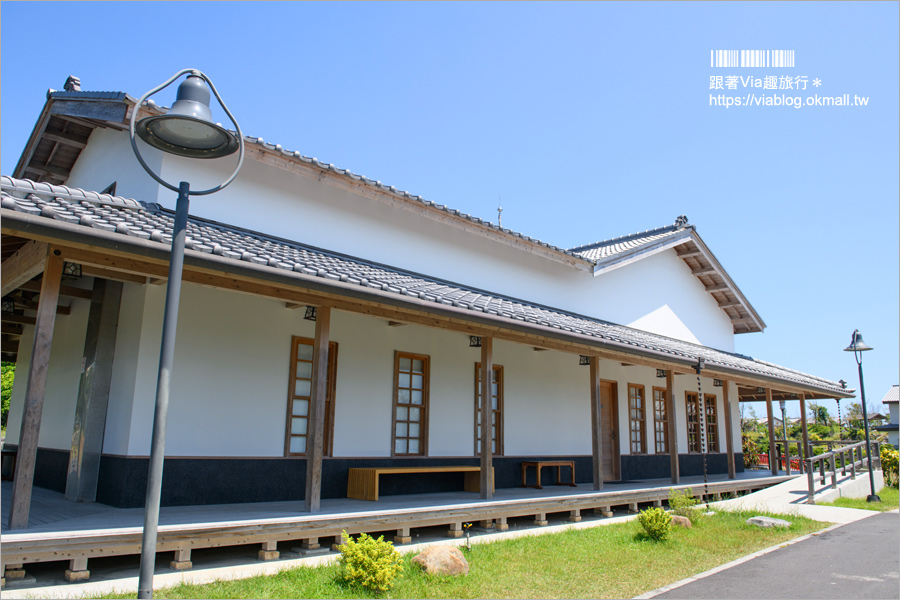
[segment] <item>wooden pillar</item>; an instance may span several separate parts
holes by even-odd
[[[101,454],[108,406],[118,320],[123,284],[119,282],[95,278],[85,340],[82,371],[77,400],[65,494],[67,500],[79,502],[92,502],[96,500]]]
[[[799,396],[800,400],[801,423],[802,433],[802,447],[799,453],[801,472],[802,473],[805,467],[804,460],[810,456],[809,445],[808,427],[806,413],[806,405],[805,394],[801,393]]]
[[[596,356],[591,356],[590,361],[591,423],[592,435],[592,454],[593,458],[592,467],[593,488],[596,492],[603,488],[603,475],[601,401],[599,366],[600,357]]]
[[[493,378],[492,337],[481,337],[481,450],[480,491],[482,499],[491,499],[493,494],[492,461],[493,450],[492,445],[492,384]]]
[[[324,449],[324,432],[330,326],[330,307],[319,306],[316,312],[314,348],[312,369],[311,396],[309,408],[306,455],[307,461],[305,503],[305,512],[318,512],[320,507],[322,480],[322,465]]]
[[[723,394],[723,402],[725,422],[726,429],[725,430],[726,435],[725,437],[727,458],[728,474],[729,479],[736,479],[736,468],[735,464],[733,426],[732,412],[729,397],[729,383],[727,380],[722,382]]]
[[[776,450],[774,424],[772,401],[772,392],[771,388],[766,388],[766,403],[769,445],[769,457],[770,467],[772,475],[778,475],[778,465],[776,459]]]
[[[48,253],[44,270],[34,332],[33,348],[29,367],[27,385],[17,453],[17,462],[15,471],[8,524],[10,531],[27,528],[44,398],[63,265],[63,261],[57,249]]]
[[[671,481],[674,485],[680,483],[680,475],[677,434],[676,419],[676,407],[674,389],[674,373],[670,370],[666,370],[666,401],[667,423],[669,446],[670,461]]]

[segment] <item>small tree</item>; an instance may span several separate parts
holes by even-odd
[[[0,398],[2,398],[2,428],[6,429],[10,405],[10,401],[13,385],[16,367],[16,363],[3,362],[0,365],[2,376],[2,389],[0,389]]]

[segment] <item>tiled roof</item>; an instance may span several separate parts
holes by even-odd
[[[888,391],[884,397],[881,403],[896,403],[900,402],[900,385],[893,385]]]
[[[686,229],[685,225],[672,225],[585,245],[569,249],[573,253],[595,262],[600,261],[659,242],[676,237]],[[694,226],[688,226],[691,230]]]
[[[486,315],[501,322],[506,319],[541,328],[549,328],[595,339],[599,345],[623,351],[669,358],[685,363],[702,359],[710,366],[780,381],[846,397],[848,393],[838,383],[735,353],[721,351],[584,316],[340,254],[224,224],[191,217],[188,224],[186,247],[189,251],[218,255],[236,263],[251,263],[284,274],[295,273],[328,281],[347,283],[404,297],[456,307],[480,316]],[[3,176],[0,180],[2,209],[69,224],[82,229],[88,234],[93,230],[170,245],[174,214],[156,205],[112,196]]]

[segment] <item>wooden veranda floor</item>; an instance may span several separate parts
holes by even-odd
[[[385,532],[401,539],[410,535],[410,529],[448,525],[451,538],[462,534],[460,527],[463,522],[492,522],[500,529],[505,528],[507,518],[534,516],[536,523],[545,522],[548,514],[563,513],[575,521],[583,511],[597,510],[608,512],[615,507],[626,507],[636,511],[638,505],[665,501],[672,486],[668,479],[606,484],[602,491],[595,492],[590,484],[568,487],[547,486],[540,490],[529,488],[497,488],[493,499],[485,500],[471,492],[386,496],[376,502],[348,499],[322,499],[322,511],[314,514],[303,513],[303,501],[171,507],[162,507],[160,514],[158,552],[164,552],[262,543],[264,548],[278,542],[297,540],[314,546],[318,540],[326,547],[345,530],[352,534],[364,532]],[[77,560],[95,557],[139,554],[144,509],[120,509],[94,503],[67,502],[62,494],[34,487],[28,530],[8,531],[6,526],[12,482],[2,482],[2,561],[4,566],[63,560]],[[710,476],[706,490],[710,496],[747,493],[785,481],[787,476],[772,477],[770,471],[747,471],[731,481],[722,475]],[[704,492],[702,477],[684,477],[678,488],[692,488],[696,497]]]

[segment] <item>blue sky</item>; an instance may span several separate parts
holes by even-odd
[[[898,379],[898,272],[900,104],[898,100],[898,2],[507,3],[280,3],[3,2],[0,38],[0,101],[2,105],[2,172],[10,175],[50,88],[61,89],[68,74],[81,77],[83,90],[121,90],[137,97],[184,67],[200,68],[211,77],[245,132],[492,221],[501,198],[504,225],[564,248],[665,225],[685,214],[769,326],[764,334],[737,335],[737,351],[858,387],[855,361],[844,349],[856,327],[876,350],[865,355],[867,400],[881,410],[880,398]],[[794,68],[710,68],[711,49],[794,49]],[[710,106],[710,94],[743,97],[755,96],[868,98],[866,106]],[[807,77],[806,90],[709,90],[709,77]],[[168,105],[174,93],[167,89],[156,101]]]

